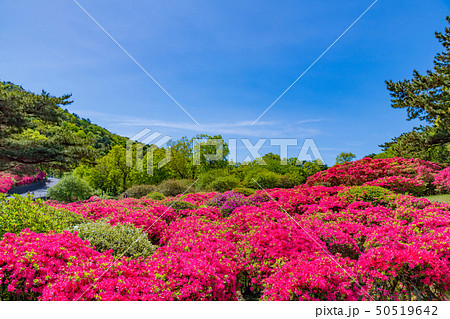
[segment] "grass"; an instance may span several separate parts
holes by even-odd
[[[450,203],[450,194],[441,194],[443,195],[438,195],[426,196],[427,199],[433,202],[441,202]]]

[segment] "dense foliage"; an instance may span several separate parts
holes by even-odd
[[[83,160],[92,160],[96,155],[94,150],[90,145],[91,140],[77,135],[63,124],[62,119],[63,112],[60,106],[71,104],[70,95],[59,97],[52,96],[44,91],[40,94],[35,94],[11,83],[0,82],[0,169],[15,167],[19,165],[37,165],[49,167],[69,169],[70,166]]]
[[[46,233],[53,230],[59,232],[64,230],[69,227],[77,225],[84,222],[83,217],[78,214],[72,212],[64,209],[57,209],[47,205],[42,200],[34,200],[30,197],[24,197],[17,195],[12,198],[8,198],[4,195],[0,193],[0,237],[7,233],[20,233],[23,229],[27,228],[35,232],[42,233]]]
[[[416,128],[411,132],[405,133],[389,142],[382,145],[384,152],[381,156],[415,158],[445,163],[450,163],[450,40],[450,28],[446,27],[444,32],[436,32],[435,36],[442,45],[444,50],[436,55],[434,59],[434,69],[426,71],[426,75],[414,70],[412,79],[395,82],[391,80],[386,83],[391,96],[392,108],[407,109],[408,120],[419,119],[428,122],[428,126]],[[450,24],[450,16],[446,19]]]
[[[62,178],[59,183],[52,187],[47,191],[47,195],[50,199],[68,203],[87,199],[93,195],[93,191],[87,182],[74,175],[69,175]]]
[[[258,182],[266,188],[280,187],[285,188],[290,188],[305,182],[307,177],[326,168],[324,164],[318,161],[314,162],[299,162],[296,158],[282,159],[277,155],[269,153],[258,159],[248,163],[236,163],[231,165],[224,159],[216,161],[207,161],[202,154],[198,165],[193,165],[193,151],[189,141],[184,138],[171,144],[176,149],[158,148],[153,149],[153,169],[152,174],[148,174],[148,146],[144,146],[142,162],[139,166],[136,160],[136,146],[132,150],[132,161],[127,165],[127,149],[119,145],[114,146],[106,155],[97,160],[95,165],[82,164],[74,170],[74,174],[87,181],[91,187],[112,196],[123,194],[133,186],[142,185],[157,185],[160,192],[167,196],[172,196],[182,193],[197,179],[195,190],[200,191],[215,191],[222,192],[231,190],[238,187],[247,187],[258,189]],[[170,161],[160,168],[157,164],[164,160],[165,153],[172,153]],[[222,137],[201,135],[199,136],[205,139],[213,140]],[[227,150],[226,143],[223,147],[226,154]],[[202,152],[211,151],[207,149]]]
[[[435,175],[435,179],[433,183],[435,186],[438,193],[450,193],[450,166],[445,169],[439,172]]]
[[[307,185],[311,186],[315,185],[336,186],[343,185],[356,186],[363,185],[383,187],[397,192],[421,195],[428,193],[432,193],[434,189],[433,181],[436,174],[443,168],[438,164],[417,159],[390,158],[386,159],[374,159],[367,157],[358,161],[335,166],[325,171],[316,174],[308,178]]]
[[[75,232],[81,239],[86,240],[91,243],[95,250],[101,252],[110,251],[113,256],[120,258],[123,256],[136,258],[141,257],[145,258],[151,256],[157,248],[148,240],[146,235],[142,230],[126,224],[112,226],[102,219],[98,221],[82,224],[76,226],[70,229],[70,230]]]

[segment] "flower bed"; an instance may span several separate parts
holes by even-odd
[[[325,186],[302,185],[292,189],[270,189],[246,196],[235,192],[195,194],[160,200],[140,199],[104,200],[93,198],[83,202],[64,204],[50,201],[46,204],[59,208],[64,208],[89,220],[106,220],[106,225],[130,224],[143,230],[142,234],[157,246],[153,255],[145,258],[121,257],[99,250],[78,238],[75,233],[60,233],[36,234],[26,230],[18,235],[6,234],[0,244],[0,267],[1,299],[78,300],[445,300],[450,286],[450,204],[436,203],[407,194],[397,185],[411,182],[410,187],[422,187],[429,180],[421,177],[437,172],[438,166],[420,163],[421,167],[407,174],[404,168],[396,168],[400,175],[381,177],[379,173],[359,178],[357,184],[350,176],[348,185]],[[181,200],[191,204],[188,209],[173,209],[166,204],[175,200]],[[378,164],[384,170],[380,163],[369,161],[372,172]]]
[[[165,212],[158,201],[128,199],[119,201],[94,200],[63,206],[80,214],[89,219],[109,218],[111,224],[129,222],[144,229],[149,237],[160,246],[154,255],[137,266],[145,275],[134,272],[130,277],[130,294],[124,292],[119,296],[115,287],[100,294],[86,294],[81,298],[88,300],[258,300],[398,300],[421,299],[440,300],[445,298],[445,291],[449,289],[450,235],[450,205],[390,192],[381,192],[366,185],[355,197],[348,187],[301,186],[294,189],[272,189],[263,194],[240,198],[245,204],[233,207],[228,218],[222,214],[217,204],[225,205],[230,198],[235,203],[235,194],[216,195],[212,200],[205,196],[203,202],[196,201],[201,207],[190,210],[173,211],[165,206]],[[60,282],[44,291],[44,300],[71,300],[79,297],[81,288],[74,288],[73,273],[97,271],[98,263],[76,265],[61,277]],[[114,270],[104,278],[121,287]],[[389,263],[383,256],[392,256]],[[361,197],[371,201],[361,201]],[[73,293],[66,294],[67,289]]]
[[[310,186],[316,185],[333,186],[348,185],[346,186],[367,185],[374,185],[384,187],[393,191],[406,192],[416,195],[423,195],[430,189],[434,188],[433,182],[436,176],[442,168],[439,164],[418,159],[389,158],[387,159],[372,159],[367,157],[357,161],[334,166],[327,170],[319,172],[312,176],[308,177],[306,184]]]
[[[435,179],[433,183],[436,187],[437,192],[440,193],[450,193],[450,166],[436,174]]]

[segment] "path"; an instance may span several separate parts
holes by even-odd
[[[60,180],[61,179],[56,178],[48,177],[46,182],[45,185],[31,191],[27,191],[20,193],[16,193],[22,196],[26,196],[29,192],[31,194],[36,198],[45,198],[47,193],[47,190],[51,187],[57,184]]]

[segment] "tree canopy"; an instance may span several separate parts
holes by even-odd
[[[436,32],[435,36],[445,49],[441,52],[436,54],[434,61],[434,68],[431,70],[427,70],[425,74],[421,74],[415,69],[411,78],[396,82],[391,80],[386,82],[387,88],[390,92],[391,100],[393,108],[407,109],[407,120],[419,119],[426,122],[430,125],[423,127],[415,128],[412,132],[403,134],[391,142],[380,145],[385,151],[389,150],[395,156],[399,156],[416,157],[424,159],[445,162],[450,160],[450,45],[450,28],[446,27],[444,32]],[[446,19],[450,24],[450,16]]]
[[[349,162],[355,159],[356,157],[356,155],[350,152],[341,152],[336,158],[336,164],[344,164],[345,162]]]
[[[52,96],[43,90],[41,94],[35,94],[9,82],[0,82],[0,169],[6,169],[25,164],[29,166],[38,165],[44,165],[48,167],[56,167],[65,168],[81,160],[89,159],[95,157],[95,151],[90,145],[90,139],[79,137],[61,124],[62,106],[72,103],[70,94],[59,97]]]

